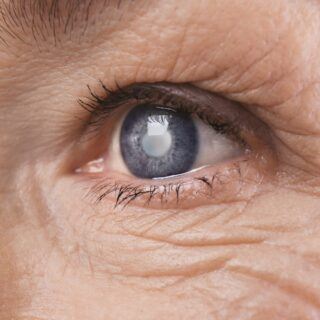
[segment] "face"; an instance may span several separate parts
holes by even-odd
[[[320,8],[316,2],[306,0],[238,1],[209,0],[87,1],[42,1],[1,0],[0,25],[0,258],[0,319],[80,319],[317,319],[320,315],[320,156],[319,53]]]

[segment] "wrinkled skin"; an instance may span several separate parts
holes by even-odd
[[[267,319],[320,319],[320,313],[320,92],[319,88],[320,72],[320,7],[318,1],[260,0],[251,1],[237,0],[170,0],[153,1],[125,3],[121,20],[113,10],[104,12],[94,28],[89,29],[84,40],[61,39],[64,45],[55,45],[49,41],[39,46],[32,37],[25,44],[4,35],[9,44],[1,49],[0,70],[0,316],[1,320],[18,319],[78,319],[134,319]],[[112,203],[89,204],[85,197],[85,190],[68,169],[68,164],[73,161],[72,147],[79,138],[77,118],[83,115],[75,100],[86,93],[86,85],[95,83],[94,79],[102,79],[110,87],[138,82],[188,82],[241,103],[269,126],[277,161],[255,188],[260,192],[252,192],[241,200],[220,199],[219,203],[172,211],[165,209],[136,209],[131,206],[115,213]]]

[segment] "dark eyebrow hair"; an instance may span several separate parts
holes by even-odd
[[[107,8],[111,6],[119,8],[124,0],[0,0],[0,39],[4,44],[8,45],[8,37],[27,43],[28,36],[33,38],[36,42],[43,41],[47,41],[52,38],[56,45],[61,37],[66,36],[71,39],[73,34],[84,35],[89,25],[94,20],[90,20],[92,12],[100,13]]]

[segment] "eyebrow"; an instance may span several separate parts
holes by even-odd
[[[52,37],[56,45],[63,35],[71,38],[73,34],[83,36],[91,23],[94,24],[94,17],[96,13],[100,14],[111,6],[119,8],[124,0],[0,0],[0,41],[8,46],[8,38],[10,38],[27,43],[30,36],[37,42],[42,41],[46,41]]]

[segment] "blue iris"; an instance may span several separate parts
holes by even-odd
[[[120,142],[121,150],[124,161],[131,173],[137,177],[142,178],[149,179],[165,177],[184,173],[191,170],[195,162],[199,148],[198,133],[197,128],[192,118],[186,113],[172,110],[159,105],[148,104],[144,104],[134,107],[128,114],[123,124],[120,136]]]

